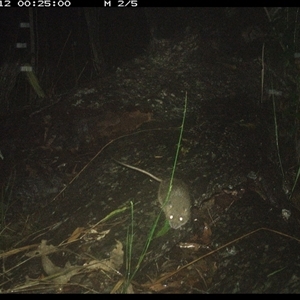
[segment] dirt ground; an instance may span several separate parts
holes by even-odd
[[[267,93],[270,83],[266,80],[262,95],[262,66],[261,47],[243,40],[238,49],[213,35],[202,36],[188,32],[170,40],[155,40],[145,54],[125,64],[101,79],[89,83],[83,88],[52,99],[50,105],[39,110],[4,117],[1,122],[1,181],[3,200],[1,205],[2,221],[1,244],[2,274],[1,291],[11,293],[66,293],[70,292],[93,293],[127,292],[136,293],[300,293],[299,249],[299,216],[296,199],[293,203],[288,199],[297,171],[297,149],[287,137],[284,117],[286,96],[275,98],[278,105],[279,140],[285,177],[283,180],[277,152],[272,97]],[[181,178],[189,187],[191,202],[191,219],[178,229],[170,228],[163,212],[156,200],[159,183],[145,175],[117,164],[114,159],[139,167],[161,178],[169,178],[175,165],[175,177]],[[276,74],[279,67],[266,70]]]

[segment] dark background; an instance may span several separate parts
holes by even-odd
[[[268,21],[262,8],[164,8],[89,8],[89,12],[92,17],[88,24],[86,17],[86,8],[69,8],[31,8],[34,35],[30,35],[30,29],[19,27],[20,22],[29,22],[30,8],[10,8],[0,10],[1,51],[0,66],[6,63],[13,67],[0,69],[4,76],[13,78],[8,81],[11,91],[2,101],[9,110],[13,110],[25,105],[42,105],[42,99],[38,99],[31,93],[23,73],[16,74],[16,65],[20,66],[25,63],[31,64],[41,87],[47,96],[53,96],[71,89],[114,70],[125,62],[146,52],[153,39],[169,39],[187,32],[199,33],[203,37],[214,35],[226,39],[224,50],[230,54],[243,47],[241,43],[242,29],[251,26],[258,26],[262,27],[268,25]],[[28,49],[16,49],[15,44],[27,42]],[[92,50],[92,43],[98,54],[99,61],[95,61],[95,54]],[[21,92],[27,98],[20,101],[16,100]],[[30,46],[34,40],[34,47]]]

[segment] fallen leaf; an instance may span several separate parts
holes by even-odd
[[[110,254],[110,258],[109,259],[97,260],[93,260],[88,263],[83,266],[85,266],[89,269],[95,270],[100,269],[109,272],[118,272],[122,265],[123,265],[124,255],[123,246],[121,242],[117,241],[116,240],[116,245],[115,247]]]

